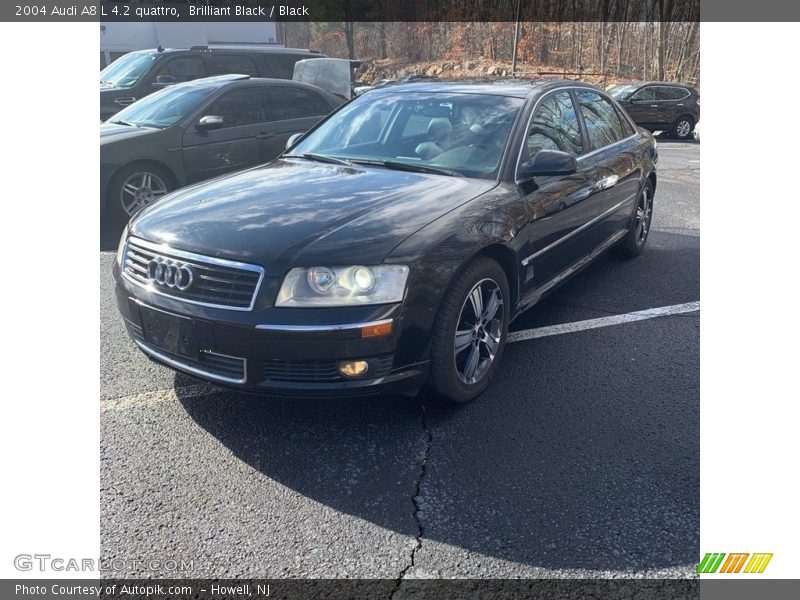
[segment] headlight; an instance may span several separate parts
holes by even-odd
[[[277,297],[276,306],[291,307],[314,306],[314,307],[379,304],[401,302],[403,297],[409,270],[408,266],[394,265],[375,266],[319,267],[292,269],[285,278]]]
[[[123,258],[124,251],[128,235],[128,226],[126,225],[122,233],[118,246],[116,254],[116,261],[118,265],[121,265]]]

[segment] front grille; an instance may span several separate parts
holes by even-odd
[[[293,361],[272,360],[265,363],[263,372],[264,380],[268,382],[294,382],[321,383],[342,381],[349,380],[339,374],[337,367],[339,361],[332,360]],[[387,375],[391,370],[393,359],[393,355],[365,359],[370,366],[365,379],[373,379]]]
[[[259,266],[219,259],[172,249],[157,245],[134,238],[128,238],[123,263],[123,272],[127,278],[142,286],[146,286],[160,294],[192,303],[238,310],[252,310],[264,270]],[[185,265],[191,269],[193,277],[191,285],[184,290],[151,281],[148,277],[148,265],[152,260],[161,261],[166,264]]]

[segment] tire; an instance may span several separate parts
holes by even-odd
[[[479,256],[474,259],[456,275],[444,297],[434,325],[431,350],[431,385],[444,401],[456,403],[464,403],[470,401],[486,390],[499,364],[505,344],[510,314],[510,295],[508,282],[504,271],[499,264],[487,257]],[[475,320],[475,290],[479,293],[483,320]],[[464,332],[457,342],[456,337],[457,329]],[[499,299],[500,305],[493,307]]]
[[[671,132],[674,137],[681,140],[685,140],[691,137],[694,126],[694,120],[691,116],[685,115],[678,118],[673,125]]]
[[[652,221],[654,189],[652,182],[648,179],[645,185],[639,195],[631,224],[628,232],[617,247],[619,255],[625,258],[630,258],[635,257],[641,254],[644,248],[648,238]],[[644,229],[642,229],[643,218],[644,216]]]
[[[106,196],[104,213],[108,219],[109,225],[121,231],[133,215],[168,192],[175,187],[171,176],[166,169],[157,165],[145,163],[133,163],[122,168],[112,177]]]

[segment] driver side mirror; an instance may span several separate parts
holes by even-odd
[[[206,115],[199,120],[195,125],[195,129],[201,132],[205,132],[222,128],[224,123],[223,117],[214,115]]]
[[[178,83],[175,77],[171,75],[158,75],[155,82],[151,86],[156,89],[161,89],[168,86]]]
[[[519,174],[519,179],[524,180],[530,179],[536,176],[563,176],[572,174],[577,171],[577,162],[575,157],[571,154],[562,151],[552,150],[541,150],[536,153],[532,159],[521,164]]]
[[[301,133],[296,133],[292,135],[287,139],[287,140],[285,148],[287,150],[294,146],[297,141],[305,134]]]

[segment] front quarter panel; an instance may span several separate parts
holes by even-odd
[[[504,183],[457,209],[437,219],[407,239],[390,253],[385,262],[410,265],[411,269],[406,299],[403,305],[402,328],[398,345],[398,358],[406,362],[416,362],[428,359],[432,328],[440,305],[454,276],[477,254],[491,246],[498,246],[497,250],[513,257],[508,263],[516,266],[525,240],[519,234],[528,218],[525,205],[515,185]],[[513,266],[509,284],[514,291],[519,289],[518,270]]]

